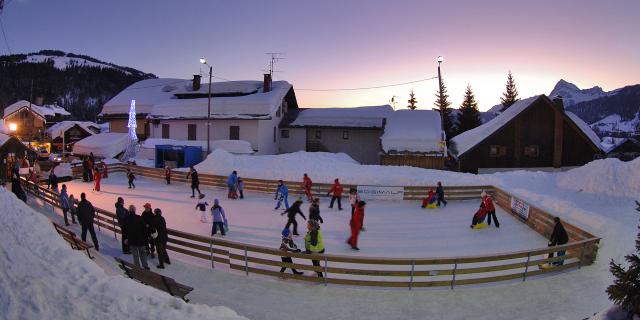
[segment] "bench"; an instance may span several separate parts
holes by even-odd
[[[194,288],[178,283],[173,279],[139,267],[133,264],[116,257],[113,258],[118,262],[120,268],[124,271],[127,276],[144,284],[168,293],[172,296],[178,296],[186,302],[190,301],[184,297],[191,292]]]
[[[75,233],[68,229],[54,222],[52,222],[58,234],[62,236],[62,238],[70,244],[72,249],[79,250],[85,250],[90,259],[95,259],[91,255],[89,249],[94,247],[90,245],[83,241],[75,235]]]

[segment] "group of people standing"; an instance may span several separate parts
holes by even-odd
[[[244,199],[244,182],[241,177],[238,176],[237,171],[234,170],[229,176],[227,180],[228,192],[228,199]]]
[[[137,215],[137,209],[135,205],[130,205],[126,209],[123,197],[118,197],[117,201],[115,205],[117,221],[122,233],[122,250],[123,254],[132,254],[134,264],[139,267],[141,266],[148,270],[150,269],[147,262],[147,256],[154,260],[156,251],[159,258],[157,268],[163,269],[165,264],[170,264],[170,260],[166,248],[166,244],[168,240],[166,224],[160,208],[152,209],[151,203],[145,203],[143,207],[144,209],[141,215]]]
[[[100,183],[102,178],[108,178],[108,168],[104,161],[97,163],[95,157],[91,151],[89,156],[82,158],[83,178],[83,182],[94,182],[94,191],[100,191],[101,186]]]

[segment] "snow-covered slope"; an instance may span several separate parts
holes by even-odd
[[[0,218],[3,222],[0,226],[0,304],[0,319],[245,319],[226,307],[212,307],[203,305],[189,304],[151,287],[143,285],[119,275],[110,276],[82,252],[72,250],[54,230],[49,220],[43,215],[28,207],[5,189],[0,187],[0,199],[3,209],[0,213]]]
[[[590,125],[593,129],[602,132],[609,132],[607,133],[616,132],[622,133],[635,132],[640,131],[640,110],[633,119],[625,121],[619,114],[613,114],[606,117],[597,122]]]
[[[56,50],[40,50],[42,51],[25,54],[18,54],[10,56],[5,56],[6,60],[15,63],[52,63],[54,68],[61,70],[74,67],[93,67],[105,69],[112,69],[120,71],[128,75],[147,76],[145,73],[132,68],[120,66],[112,63],[104,62],[89,56],[63,52]]]

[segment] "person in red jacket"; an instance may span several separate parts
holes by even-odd
[[[171,170],[169,166],[166,166],[165,169],[165,175],[166,183],[169,184],[170,184],[171,180]]]
[[[305,194],[309,202],[312,202],[313,200],[312,191],[311,193],[312,184],[312,180],[308,177],[307,173],[304,173],[303,181],[302,186]]]
[[[484,190],[481,194],[482,198],[482,202],[484,205],[486,209],[488,216],[487,221],[488,225],[491,225],[492,218],[493,216],[494,223],[497,229],[500,225],[495,212],[495,208],[491,198]]]
[[[484,203],[481,203],[479,208],[477,212],[474,214],[470,228],[472,228],[473,229],[476,225],[481,223],[485,220],[487,213]]]
[[[96,191],[100,191],[100,185],[101,175],[99,170],[94,170],[94,190]]]
[[[333,185],[327,194],[328,197],[332,193],[332,197],[329,208],[332,209],[335,201],[337,199],[338,206],[338,210],[342,210],[341,201],[342,194],[343,192],[343,188],[339,181],[340,180],[336,178]]]
[[[347,241],[348,244],[350,244],[353,250],[360,250],[358,247],[358,239],[360,231],[362,231],[363,227],[364,215],[364,210],[366,203],[363,201],[359,201],[361,202],[356,203],[354,213],[350,222],[351,234],[350,238]]]
[[[433,190],[434,189],[429,189],[427,198],[423,199],[422,206],[420,207],[424,208],[428,207],[426,206],[428,205],[435,202],[436,200],[435,194]]]

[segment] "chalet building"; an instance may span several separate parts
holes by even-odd
[[[290,112],[280,126],[280,139],[279,152],[284,153],[300,151],[314,152],[319,151],[336,153],[341,152],[347,154],[360,163],[369,164],[378,164],[380,160],[380,139],[383,134],[386,119],[394,110],[388,105],[379,106],[348,108],[318,108],[300,109]]]
[[[631,138],[623,138],[618,141],[612,145],[605,150],[607,158],[617,158],[624,161],[630,161],[640,157],[640,143],[637,139]]]
[[[51,152],[61,152],[63,148],[63,142],[66,147],[66,151],[71,151],[74,144],[79,141],[89,136],[100,133],[100,127],[97,123],[82,121],[62,121],[48,128],[46,132],[51,140]]]
[[[39,105],[30,103],[29,101],[21,100],[5,108],[3,117],[5,124],[9,129],[11,134],[14,135],[23,141],[32,141],[43,136],[46,129],[56,123],[70,118],[71,114],[63,108],[56,105]]]
[[[601,156],[603,152],[599,138],[587,124],[571,112],[565,112],[561,98],[553,100],[544,95],[539,95],[519,101],[490,121],[478,127],[463,133],[451,139],[449,152],[455,157],[459,170],[466,172],[477,172],[489,168],[523,168],[580,166]]]
[[[445,143],[443,141],[444,134],[441,127],[441,118],[439,112],[430,110],[400,110],[394,112],[387,117],[383,135],[381,138],[382,152],[380,156],[380,163],[384,165],[411,166],[432,169],[444,169],[446,157]]]
[[[110,122],[110,132],[128,132],[127,123],[131,100],[136,100],[137,122],[137,134],[142,139],[151,138],[207,142],[208,84],[201,85],[199,76],[195,75],[193,80],[167,79],[149,79],[138,82],[127,88],[105,104],[101,113],[101,118]],[[274,154],[278,152],[279,135],[277,134],[278,126],[287,112],[298,108],[296,97],[292,85],[285,81],[271,81],[270,75],[266,74],[263,81],[234,81],[213,83],[210,108],[210,141],[221,140],[244,140],[249,142],[257,154]]]
[[[0,133],[0,179],[5,180],[10,176],[9,172],[8,172],[10,164],[17,160],[23,159],[25,155],[29,155],[30,159],[31,158],[35,157],[35,152],[27,147],[17,138],[8,134]]]

